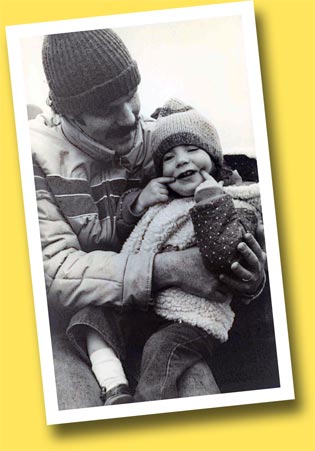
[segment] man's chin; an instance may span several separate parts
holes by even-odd
[[[108,147],[113,150],[116,154],[120,155],[124,155],[128,153],[132,148],[134,144],[136,132],[133,132],[127,136],[123,138],[118,138],[112,141]]]

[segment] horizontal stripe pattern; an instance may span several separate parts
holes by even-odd
[[[104,186],[105,184],[110,187],[110,192],[114,194],[120,195],[128,189],[140,186],[140,179],[129,179],[129,180],[121,178],[113,179],[104,180],[98,184],[94,185],[90,185],[93,193],[93,197],[97,199],[98,198],[102,197],[102,193],[104,193]]]
[[[34,160],[33,162],[33,166],[34,176],[40,176],[45,178],[45,175],[42,170],[37,164]]]
[[[98,211],[97,207],[90,196],[81,196],[75,195],[77,196],[59,196],[56,198],[59,206],[63,212],[67,216],[76,216],[80,215],[97,213]]]
[[[116,198],[118,199],[122,196],[115,194],[108,194],[110,195],[104,194],[104,196],[100,198],[100,199],[96,201],[97,204],[101,202],[106,198]]]
[[[79,217],[85,215],[98,215],[100,220],[109,217],[113,220],[116,214],[117,205],[120,197],[127,189],[140,186],[140,179],[128,179],[120,177],[104,180],[97,184],[91,186],[87,180],[76,178],[70,178],[59,175],[49,175],[46,177],[40,167],[35,162],[34,170],[36,190],[42,190],[51,191],[54,195],[57,203],[63,214],[67,217]]]
[[[47,178],[48,182],[52,189],[55,195],[72,194],[91,194],[90,187],[88,181],[83,179],[67,178],[62,177],[58,175],[49,175]]]
[[[36,191],[48,191],[48,186],[44,177],[39,176],[35,176],[35,187]]]
[[[43,191],[48,191],[48,187],[45,176],[43,172],[39,166],[37,165],[35,161],[33,161],[33,169],[34,175],[35,187],[36,191],[40,191],[45,190]]]
[[[109,181],[105,180],[101,182],[101,183],[97,185],[91,186],[92,195],[96,202],[98,202],[102,197],[103,199],[104,195],[112,194],[120,196],[126,189],[127,185],[127,180],[123,179],[117,179]]]

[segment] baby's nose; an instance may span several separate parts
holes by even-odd
[[[189,160],[188,156],[187,154],[183,152],[178,155],[177,156],[176,162],[178,166],[180,166],[184,164],[187,164]]]

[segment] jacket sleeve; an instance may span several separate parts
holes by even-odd
[[[137,214],[133,211],[132,207],[141,192],[141,189],[130,189],[124,193],[120,198],[117,206],[116,217],[116,229],[117,235],[121,243],[124,243],[129,236],[140,219],[143,215],[145,213]]]
[[[257,217],[253,210],[244,208],[240,209],[235,207],[232,197],[224,191],[221,187],[207,187],[204,181],[205,188],[198,190],[195,196],[197,204],[191,209],[191,215],[195,231],[197,244],[203,257],[206,266],[209,270],[226,272],[230,271],[230,266],[237,257],[237,246],[242,240],[243,234],[248,231],[253,232],[257,226]]]
[[[49,189],[44,176],[36,171],[35,178],[43,260],[48,302],[50,306],[56,309],[72,313],[77,310],[88,305],[106,305],[124,308],[134,307],[146,310],[151,302],[151,282],[152,278],[153,254],[143,253],[129,256],[112,252],[98,250],[87,253],[82,251],[78,238],[60,211]]]

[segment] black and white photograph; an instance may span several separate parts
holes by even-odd
[[[13,26],[7,27],[7,36],[37,329],[47,424],[55,424],[259,403],[294,399],[294,394],[268,146],[253,2],[226,4]]]

